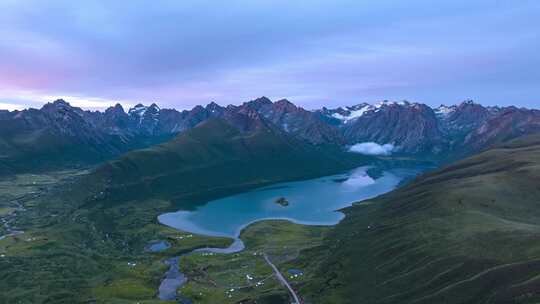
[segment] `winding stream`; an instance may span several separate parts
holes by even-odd
[[[160,223],[180,230],[197,234],[233,238],[235,242],[226,248],[204,248],[167,260],[169,268],[159,288],[159,298],[163,300],[173,300],[177,298],[176,290],[182,286],[188,279],[179,271],[179,266],[182,256],[195,252],[234,253],[244,249],[244,245],[239,236],[242,229],[257,221],[272,219],[285,219],[297,223],[308,225],[336,225],[345,215],[337,210],[350,206],[353,202],[368,199],[390,191],[397,187],[403,180],[417,175],[421,170],[415,169],[394,169],[383,172],[381,176],[373,179],[368,173],[368,167],[361,167],[346,173],[308,180],[282,183],[211,201],[193,211],[180,211],[163,214],[157,217]],[[283,206],[275,202],[280,198],[285,198],[288,202],[288,206]]]
[[[23,213],[21,212],[27,211],[26,210],[22,204],[16,201],[13,202],[13,203],[15,207],[15,210],[10,214],[4,217],[0,217],[0,221],[4,229],[5,233],[4,235],[0,235],[0,240],[2,240],[8,237],[19,235],[24,233],[24,231],[18,230],[12,227],[11,224],[15,219],[18,213]]]

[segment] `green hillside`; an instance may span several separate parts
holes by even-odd
[[[167,268],[163,260],[202,247],[227,247],[231,239],[205,237],[175,230],[157,223],[157,216],[162,213],[192,206],[214,196],[262,185],[267,183],[327,174],[361,164],[366,159],[355,155],[313,147],[291,139],[287,136],[264,129],[254,132],[242,132],[221,120],[212,120],[180,135],[170,142],[148,149],[132,152],[89,173],[76,171],[58,173],[15,175],[0,180],[0,212],[9,214],[20,204],[26,208],[9,216],[10,226],[25,232],[0,239],[0,303],[166,303],[156,299],[157,288]],[[166,240],[172,246],[164,252],[152,253],[145,249],[152,240]],[[9,233],[1,227],[0,234]]]
[[[328,233],[322,245],[307,251],[295,263],[313,271],[313,275],[300,286],[300,294],[312,303],[532,303],[540,303],[540,135],[514,141],[461,161],[421,177],[407,186],[372,200],[366,201],[346,209],[346,218]]]
[[[265,127],[248,132],[242,132],[229,123],[219,119],[211,119],[163,144],[140,150],[130,152],[98,168],[89,181],[94,184],[106,184],[105,200],[122,201],[133,198],[158,197],[172,200],[181,207],[190,208],[195,203],[236,191],[277,182],[314,177],[338,172],[366,163],[369,158],[357,154],[344,152],[337,148],[314,146],[292,138],[281,132]]]

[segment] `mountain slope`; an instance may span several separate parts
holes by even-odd
[[[47,103],[40,109],[30,109],[21,111],[5,112],[0,116],[0,175],[18,172],[35,172],[54,169],[92,165],[115,157],[127,151],[152,145],[171,138],[172,133],[160,134],[154,134],[147,131],[148,127],[142,124],[147,118],[141,119],[141,124],[126,114],[120,104],[108,109],[104,112],[89,112],[73,106],[63,100],[57,100],[52,103]]]
[[[538,303],[540,299],[540,177],[540,135],[516,140],[423,176],[407,186],[390,193],[345,209],[346,218],[327,235],[324,245],[305,253],[298,262],[313,271],[312,280],[300,287],[300,293],[314,303]]]
[[[400,148],[403,152],[412,153],[420,153],[424,152],[433,153],[438,153],[443,150],[442,143],[442,136],[436,116],[432,109],[425,105],[414,103],[403,102],[399,103],[381,103],[379,107],[366,111],[360,116],[344,125],[344,133],[348,142],[352,144],[362,142],[374,141],[382,144],[387,143],[392,143]]]
[[[498,115],[486,121],[482,124],[465,138],[464,145],[471,146],[471,148],[479,150],[487,146],[502,143],[511,139],[526,135],[540,132],[540,111],[536,110],[530,110],[521,108],[509,107],[499,111]]]
[[[250,187],[275,182],[317,176],[337,172],[359,165],[368,158],[350,153],[343,152],[339,149],[314,146],[298,140],[277,129],[253,110],[245,113],[238,113],[223,119],[210,119],[194,128],[182,133],[169,142],[146,149],[129,152],[118,159],[109,162],[99,167],[91,177],[93,182],[104,183],[106,187],[105,194],[123,200],[131,196],[142,197],[146,196],[171,198],[178,200],[191,196],[206,195],[216,195],[223,191],[232,187]]]
[[[295,105],[286,99],[282,99],[274,102],[265,97],[262,97],[244,104],[241,107],[253,108],[267,119],[286,132],[298,138],[314,144],[345,144],[343,136],[340,132],[334,125],[330,124],[327,118],[318,112],[308,111]]]
[[[19,112],[11,112],[0,120],[0,141],[3,147],[0,153],[0,173],[4,171],[43,167],[60,163],[85,162],[95,162],[103,160],[112,155],[118,155],[123,149],[121,141],[117,136],[104,133],[97,129],[77,112],[78,108],[73,108],[61,100],[54,103],[45,105],[41,110],[32,109]]]

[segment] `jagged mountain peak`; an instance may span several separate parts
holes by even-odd
[[[216,102],[213,101],[206,105],[205,109],[211,112],[211,113],[215,113],[222,112],[225,108],[216,103]]]
[[[274,107],[279,110],[289,112],[295,111],[299,109],[299,107],[298,107],[286,99],[280,99],[274,103]]]
[[[140,111],[141,109],[145,109],[147,107],[142,104],[143,103],[139,103],[137,104],[133,107],[128,110],[128,113],[132,113]]]
[[[116,103],[115,106],[110,107],[105,110],[105,113],[125,113],[125,111],[123,107],[120,103]]]
[[[137,103],[134,107],[129,109],[128,114],[132,115],[141,116],[148,112],[153,113],[159,112],[160,110],[159,106],[155,103],[153,103],[149,106],[146,106],[141,103]]]
[[[62,109],[69,108],[73,108],[70,104],[63,99],[58,99],[52,102],[49,102],[43,105],[41,109],[43,110]]]
[[[128,112],[129,115],[141,117],[144,116],[144,115],[149,108],[155,109],[158,106],[154,104],[153,104],[149,107],[144,105],[140,103],[139,103],[134,106],[134,107],[129,109]]]
[[[469,108],[469,109],[473,108],[482,109],[486,109],[485,107],[480,104],[474,102],[474,101],[470,99],[462,102],[458,105],[457,106],[458,109],[462,109]]]
[[[40,113],[56,119],[71,119],[69,120],[77,119],[77,120],[82,118],[81,123],[92,123],[90,116],[96,115],[100,115],[100,112],[95,112],[85,111],[78,107],[74,107],[64,100],[63,99],[59,99],[52,102],[47,103],[39,110],[31,109],[22,111],[21,113],[25,113],[24,116],[31,119],[35,118],[35,114]]]
[[[348,123],[362,116],[367,112],[375,109],[375,107],[367,103],[363,103],[351,106],[344,107],[346,108],[340,107],[335,109],[327,110],[323,110],[323,113],[344,123]]]
[[[282,98],[275,102],[276,104],[280,104],[295,105],[287,99],[286,98]]]
[[[452,130],[458,130],[467,132],[472,129],[478,126],[488,119],[491,115],[490,111],[482,105],[475,103],[471,100],[466,100],[458,105],[453,107],[451,112],[441,118],[445,119],[444,123]]]
[[[263,103],[270,103],[272,102],[270,98],[269,100],[269,98],[265,96],[262,96],[252,101]]]
[[[410,102],[406,100],[398,101],[383,100],[375,104],[375,107],[392,106],[407,106],[411,104]]]
[[[355,105],[349,106],[346,107],[347,110],[352,111],[358,110],[363,108],[367,106],[369,106],[371,105],[365,102],[360,103]],[[343,108],[341,107],[337,108],[343,110]]]
[[[200,105],[197,105],[193,107],[191,111],[196,112],[204,111],[205,108],[204,107]]]
[[[462,101],[460,105],[474,105],[474,104],[478,105],[479,104],[475,103],[473,99],[467,99],[463,101]]]
[[[212,101],[206,105],[206,108],[221,107],[221,106],[214,101]]]
[[[259,109],[265,106],[270,106],[273,104],[271,100],[268,98],[264,96],[258,98],[245,103],[241,106],[246,106],[251,107],[255,109]]]
[[[352,106],[340,107],[333,109],[324,108],[318,112],[338,120],[345,124],[349,124],[368,113],[375,113],[381,111],[388,111],[394,109],[412,109],[429,112],[433,109],[426,105],[421,103],[412,103],[406,100],[400,101],[394,101],[384,100],[374,104],[366,103],[362,103]]]
[[[58,99],[54,101],[53,104],[56,105],[65,105],[69,106],[69,103],[67,102],[63,99]]]
[[[155,114],[159,113],[160,109],[160,107],[156,105],[158,104],[152,103],[147,109],[145,113],[146,115],[151,114]]]
[[[434,109],[434,111],[439,117],[444,118],[448,116],[454,112],[455,110],[456,112],[457,106],[455,105],[449,106],[442,104],[440,106]]]

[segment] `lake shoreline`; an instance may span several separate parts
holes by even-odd
[[[339,210],[350,205],[355,202],[375,197],[392,190],[408,175],[415,175],[415,173],[404,173],[394,174],[391,170],[387,170],[376,179],[371,178],[367,171],[372,167],[368,166],[362,166],[344,173],[305,180],[278,183],[210,201],[194,210],[180,210],[173,212],[168,212],[158,215],[158,222],[165,225],[179,230],[207,236],[237,238],[243,227],[255,221],[267,219],[286,219],[298,223],[308,225],[334,225],[343,219],[343,214]],[[291,203],[286,207],[273,203],[280,197],[284,197]]]
[[[220,248],[216,247],[199,248],[172,258],[168,259],[169,268],[160,285],[158,296],[161,299],[173,300],[178,298],[176,292],[172,293],[170,287],[174,285],[177,290],[187,283],[188,279],[180,270],[182,257],[199,252],[226,254],[236,253],[245,249],[245,245],[242,239],[242,233],[250,226],[257,223],[268,221],[284,220],[295,224],[311,226],[333,226],[340,222],[345,217],[344,213],[340,211],[343,207],[339,207],[331,210],[331,212],[338,217],[333,217],[331,221],[304,220],[292,217],[284,216],[263,216],[247,222],[234,229],[234,233],[222,233],[210,230],[206,231],[195,226],[184,226],[172,225],[166,215],[177,214],[189,214],[196,213],[198,209],[191,211],[182,210],[172,213],[166,213],[158,216],[158,222],[163,225],[182,231],[212,237],[226,237],[234,240],[229,246]],[[351,205],[355,202],[369,199],[388,192],[399,186],[401,182],[408,178],[393,176],[389,170],[380,174],[374,181],[367,171],[372,167],[367,166],[363,166],[341,174],[322,177],[309,180],[289,182],[289,183],[304,183],[312,181],[323,182],[330,180],[338,185],[347,183],[347,181],[353,180],[358,183],[356,187],[362,189],[373,185],[379,180],[385,177],[391,177],[389,187],[383,188],[382,191],[376,191],[367,197],[347,200],[345,207]],[[237,195],[241,195],[246,193],[255,194],[266,191],[279,191],[288,189],[288,183],[276,183],[264,187],[253,189]],[[214,203],[220,200],[215,200],[207,203],[207,205]],[[278,206],[286,210],[288,207]],[[276,205],[273,199],[272,204]],[[235,195],[223,199],[231,198]],[[284,195],[279,197],[288,197]],[[174,260],[174,263],[169,262]]]

